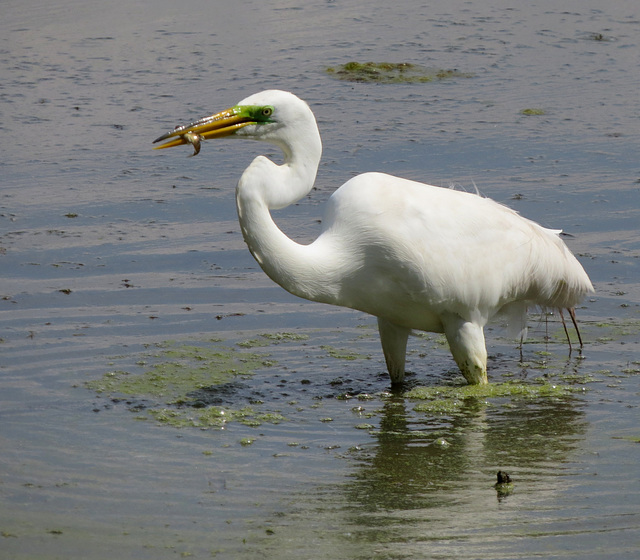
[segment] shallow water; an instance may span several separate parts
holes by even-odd
[[[65,1],[60,4],[4,1],[0,26],[0,127],[2,134],[0,213],[0,536],[0,558],[514,558],[562,557],[635,558],[640,541],[639,474],[640,191],[638,65],[640,10],[636,2],[527,2],[422,3],[265,2],[110,3]],[[581,390],[563,398],[471,400],[452,413],[420,412],[420,401],[389,393],[373,320],[358,313],[298,300],[268,281],[245,249],[235,217],[233,186],[243,167],[266,146],[234,142],[206,143],[199,158],[187,159],[188,149],[153,153],[151,140],[174,125],[225,108],[253,92],[273,87],[292,90],[310,103],[317,116],[326,148],[316,188],[303,202],[276,215],[285,232],[300,240],[314,238],[324,202],[335,188],[357,171],[380,170],[428,182],[480,191],[546,226],[563,228],[597,288],[579,311],[587,343],[582,356],[568,354],[556,320],[532,316],[532,338],[523,348],[524,363],[498,323],[487,332],[492,381],[546,378]],[[224,429],[176,428],[154,422],[148,410],[167,405],[159,398],[99,394],[84,385],[116,370],[136,374],[161,361],[165,342],[266,355],[270,365],[210,396],[219,406],[285,416],[286,421],[256,426],[230,421]],[[406,62],[469,73],[474,77],[424,84],[362,84],[335,80],[323,70],[352,60]],[[410,340],[410,386],[459,383],[448,349],[436,336]],[[514,481],[510,494],[493,488],[498,468],[510,473]],[[274,341],[274,333],[305,335]],[[544,115],[523,115],[524,109],[543,109]]]

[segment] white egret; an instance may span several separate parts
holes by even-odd
[[[284,163],[280,166],[263,156],[257,156],[240,177],[236,191],[237,212],[243,236],[252,254],[267,275],[290,293],[311,300],[360,310],[377,318],[382,347],[392,385],[400,384],[404,380],[407,338],[413,329],[445,334],[455,361],[470,384],[487,384],[487,355],[483,326],[497,314],[505,314],[518,330],[525,328],[527,307],[531,305],[560,310],[567,309],[575,320],[573,309],[593,287],[583,268],[559,237],[559,231],[547,229],[519,215],[514,211],[480,195],[415,182],[381,173],[365,173],[352,178],[330,196],[318,239],[305,246],[287,237],[276,225],[269,211],[293,204],[312,190],[323,148],[314,115],[307,104],[291,93],[273,90],[254,94],[230,109],[173,130],[154,141],[168,140],[157,149],[191,143],[198,154],[201,140],[227,136],[259,140],[274,144],[284,152]]]

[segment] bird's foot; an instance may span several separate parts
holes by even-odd
[[[462,374],[470,385],[483,385],[488,384],[488,379],[486,369],[479,366],[473,366],[462,369],[461,367]]]

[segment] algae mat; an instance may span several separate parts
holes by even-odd
[[[467,386],[458,372],[448,364],[446,342],[441,335],[421,334],[410,345],[410,361],[415,366],[425,367],[424,357],[436,357],[436,369],[430,367],[426,374],[409,372],[406,388],[393,392],[385,388],[387,375],[380,361],[376,331],[369,327],[336,331],[227,333],[227,338],[170,341],[150,347],[132,363],[131,357],[113,358],[114,369],[86,383],[87,388],[117,404],[123,403],[142,420],[152,419],[160,423],[176,427],[221,428],[234,421],[253,427],[292,420],[307,408],[319,408],[317,403],[326,398],[364,403],[352,408],[361,419],[375,419],[388,402],[400,399],[411,404],[413,412],[421,416],[459,414],[478,404],[485,406],[509,406],[518,401],[562,400],[584,394],[595,375],[581,371],[582,354],[576,353],[574,358],[562,355],[566,348],[556,324],[553,331],[544,336],[547,340],[533,338],[523,347],[527,361],[493,359],[492,381],[488,386]],[[584,324],[586,335],[597,342],[636,336],[638,329],[636,322]],[[331,378],[295,377],[300,358],[319,370],[338,369],[342,374]],[[640,362],[628,364],[619,374],[632,374],[640,370]],[[372,423],[360,422],[355,427],[375,429]],[[518,355],[512,343],[505,341],[512,354]],[[283,388],[291,398],[282,403]],[[341,347],[335,346],[335,337],[341,338]],[[334,344],[327,344],[329,336]]]
[[[325,69],[329,75],[343,81],[388,84],[396,84],[407,83],[422,84],[458,78],[468,78],[473,76],[469,73],[465,73],[455,69],[443,69],[429,68],[416,64],[405,62],[401,63],[381,62],[358,62],[353,61],[334,67],[329,67]]]

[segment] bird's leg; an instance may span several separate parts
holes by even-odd
[[[524,361],[523,356],[523,348],[524,340],[524,336],[523,334],[520,338],[519,349],[520,359],[520,363],[522,363]]]
[[[567,308],[568,311],[572,320],[572,322],[576,331],[581,349],[583,348],[583,343],[580,332],[579,330],[574,308]]]
[[[567,338],[569,349],[569,355],[571,355],[572,351],[572,346],[569,333],[566,324],[562,308],[559,308],[559,313],[564,330],[565,334]]]
[[[442,315],[445,332],[453,357],[466,380],[470,384],[488,384],[486,365],[487,361],[487,354],[483,330],[481,326],[475,323],[464,320],[455,313],[447,313]]]
[[[545,326],[545,342],[548,343],[550,339],[549,334],[549,330],[548,326],[549,320],[548,322],[549,316],[549,314],[545,312],[544,314]]]
[[[408,337],[410,333],[410,329],[398,326],[382,318],[378,317],[378,325],[381,343],[392,386],[401,384],[404,380],[405,368],[406,349]]]

